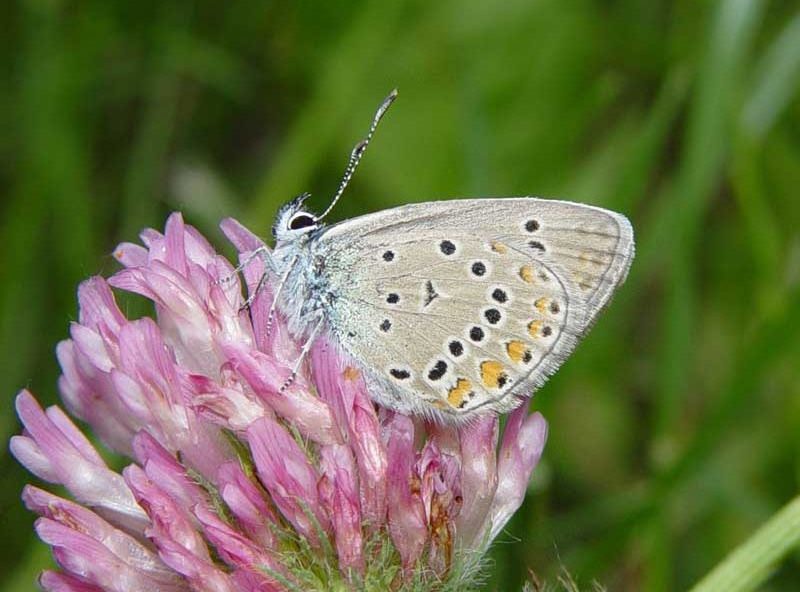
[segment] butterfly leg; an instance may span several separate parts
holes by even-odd
[[[267,267],[274,270],[274,265],[270,256],[268,247],[266,245],[262,245],[249,254],[234,268],[232,273],[229,276],[216,280],[220,283],[231,281],[251,263],[255,258],[260,257]]]
[[[255,258],[260,257],[265,267],[264,273],[261,276],[255,288],[248,295],[248,296],[241,306],[239,310],[249,309],[253,302],[265,285],[270,272],[275,270],[275,266],[270,254],[269,249],[265,246],[261,246],[253,251],[246,257],[242,261],[234,270],[234,274],[238,274],[250,264]],[[226,277],[226,281],[230,279]]]
[[[281,278],[277,288],[273,296],[273,299],[269,311],[266,324],[265,332],[268,336],[270,334],[275,314],[276,304],[291,271],[298,257],[294,257],[287,267],[286,271]],[[258,284],[260,285],[264,278],[263,276]]]
[[[248,310],[254,301],[265,285],[268,274],[267,272],[264,272],[260,278],[255,288],[248,296],[242,304],[239,309],[239,311]]]
[[[289,377],[285,381],[281,387],[279,392],[282,393],[293,383],[305,358],[308,354],[321,329],[325,319],[320,319],[320,320],[309,335],[301,351]]]

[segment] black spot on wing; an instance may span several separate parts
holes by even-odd
[[[531,248],[538,251],[543,252],[546,250],[544,244],[539,241],[529,241],[528,245]]]
[[[432,369],[428,372],[428,378],[433,381],[437,381],[443,377],[447,370],[447,364],[442,360],[438,360]]]
[[[496,288],[492,293],[492,299],[501,304],[507,302],[508,296],[506,292],[500,288]]]
[[[445,255],[451,255],[455,253],[456,247],[454,243],[448,240],[443,240],[439,245],[440,251]]]
[[[471,340],[475,342],[479,342],[483,340],[485,336],[485,334],[482,328],[478,326],[473,326],[470,330],[469,335]]]
[[[451,354],[455,357],[459,357],[464,353],[464,349],[463,345],[460,341],[454,340],[447,345]]]
[[[426,285],[426,290],[424,306],[425,307],[429,306],[439,295],[436,291],[431,280],[427,280]]]

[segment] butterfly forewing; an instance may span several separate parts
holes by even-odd
[[[330,228],[318,240],[325,257],[344,263],[348,271],[328,273],[329,288],[337,295],[330,312],[331,325],[343,347],[372,376],[374,398],[402,411],[467,417],[482,409],[505,411],[517,405],[517,397],[530,394],[559,366],[627,271],[632,253],[632,236],[626,219],[604,210],[570,203],[524,198],[438,202],[406,206],[352,220]]]

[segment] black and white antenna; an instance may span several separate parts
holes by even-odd
[[[356,144],[351,153],[349,161],[343,177],[338,189],[327,209],[319,216],[315,219],[320,220],[326,216],[332,209],[342,195],[349,183],[355,170],[358,165],[382,118],[397,96],[397,89],[394,89],[383,101],[376,112],[367,136],[362,140]]]

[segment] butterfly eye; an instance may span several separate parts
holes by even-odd
[[[311,226],[316,225],[316,219],[312,216],[308,214],[304,213],[299,213],[292,218],[289,223],[289,230],[297,230]]]

